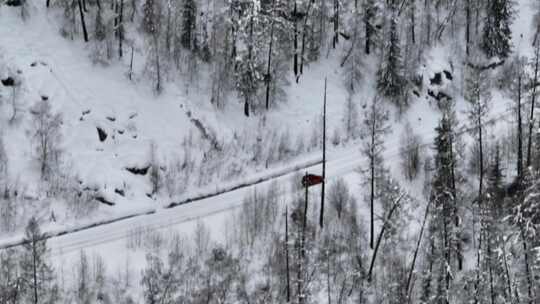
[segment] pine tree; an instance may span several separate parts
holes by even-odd
[[[48,302],[55,297],[54,291],[55,291],[53,270],[47,260],[47,255],[48,249],[46,243],[46,235],[42,232],[36,219],[33,216],[29,221],[26,227],[23,248],[23,255],[20,262],[21,272],[21,278],[25,285],[29,302],[35,304]]]
[[[94,49],[92,55],[92,59],[94,62],[105,63],[107,58],[107,41],[108,35],[107,30],[103,16],[102,9],[98,8],[94,25],[94,40],[93,38]]]
[[[500,151],[500,146],[498,142],[495,146],[494,156],[488,169],[487,178],[487,184],[486,191],[490,201],[492,202],[492,207],[499,215],[502,211],[502,205],[504,196],[503,177],[503,170],[501,166]]]
[[[524,92],[527,81],[527,75],[525,70],[525,66],[527,61],[526,57],[514,56],[508,65],[508,71],[505,71],[505,78],[503,84],[507,86],[508,92],[511,98],[515,103],[517,134],[517,147],[516,156],[517,163],[516,167],[518,176],[523,177],[524,159],[524,134],[523,130],[526,110],[524,104],[525,96]],[[484,92],[488,89],[484,88]],[[530,162],[526,162],[527,166]]]
[[[143,6],[143,14],[142,27],[145,34],[147,34],[148,39],[150,39],[148,43],[149,47],[149,53],[148,58],[149,62],[148,66],[155,79],[155,92],[160,93],[162,89],[161,82],[161,73],[160,50],[160,46],[159,39],[161,30],[160,27],[161,10],[160,1],[156,0],[146,0]]]
[[[238,56],[236,64],[236,88],[240,96],[244,102],[244,116],[249,117],[252,111],[257,108],[258,92],[260,87],[264,79],[264,63],[261,54],[264,47],[259,39],[260,27],[262,22],[255,2],[249,0],[240,5],[244,8],[240,11],[241,15],[239,22],[241,40],[245,47],[238,49]]]
[[[8,304],[15,303],[19,303],[22,295],[22,282],[19,277],[17,264],[18,251],[14,249],[9,249],[0,251],[0,273],[2,274],[0,277],[0,303],[4,303]]]
[[[455,212],[456,206],[454,186],[454,171],[453,140],[452,121],[449,113],[445,113],[436,129],[435,146],[436,152],[434,160],[434,165],[435,173],[432,182],[431,200],[433,201],[434,206],[431,224],[432,235],[431,235],[434,248],[433,253],[436,254],[433,266],[440,275],[434,279],[437,283],[434,293],[437,299],[441,303],[448,303],[448,293],[453,270],[451,256],[454,251],[455,237],[455,232],[452,226],[452,219]]]
[[[183,7],[183,14],[181,36],[181,43],[184,48],[189,50],[196,51],[197,49],[197,41],[195,33],[196,28],[197,14],[197,9],[196,4],[194,0],[185,0]]]
[[[484,23],[481,47],[486,56],[490,58],[495,57],[499,57],[501,60],[507,58],[511,52],[511,40],[512,36],[511,27],[513,16],[512,0],[491,0],[486,3],[488,3]]]
[[[352,31],[352,38],[350,47],[347,53],[344,57],[341,66],[344,67],[344,77],[349,95],[353,94],[358,90],[357,85],[358,87],[362,78],[363,58],[364,54],[361,45],[360,23],[362,22],[359,8],[355,8],[351,20],[350,30]]]
[[[366,0],[363,5],[363,10],[364,14],[363,16],[365,35],[365,45],[364,49],[366,54],[370,54],[373,47],[373,42],[375,37],[376,31],[375,21],[377,13],[377,6],[375,0]]]
[[[156,6],[156,0],[146,0],[144,4],[143,5],[143,14],[142,25],[143,31],[147,34],[154,34],[157,30],[157,23]]]
[[[406,83],[403,73],[403,68],[399,36],[398,33],[398,18],[395,5],[392,5],[391,10],[392,10],[389,22],[388,36],[384,48],[384,56],[382,60],[381,65],[377,73],[377,89],[383,96],[390,99],[401,109],[407,105],[407,100],[403,99],[404,87]]]

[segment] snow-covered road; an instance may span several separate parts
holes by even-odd
[[[177,226],[183,223],[195,220],[219,213],[227,212],[237,208],[242,205],[245,196],[256,188],[263,188],[277,181],[280,187],[279,196],[284,197],[289,191],[288,187],[297,171],[276,178],[215,196],[168,209],[159,209],[154,214],[143,215],[112,223],[56,237],[49,240],[53,256],[81,250],[81,249],[128,238],[133,231],[141,229],[146,230],[151,230]],[[327,174],[331,179],[354,171],[362,162],[357,146],[330,153],[327,165]],[[320,173],[321,165],[315,165],[300,171],[303,172]]]
[[[257,189],[263,189],[276,181],[280,187],[279,196],[284,200],[290,192],[290,185],[297,174],[306,172],[320,174],[322,165],[318,164],[301,169],[293,170],[289,173],[257,183],[214,196],[166,209],[158,209],[153,213],[136,216],[111,223],[53,237],[49,241],[53,257],[87,248],[126,239],[135,231],[139,230],[147,231],[168,228],[179,228],[184,223],[194,221],[217,214],[229,212],[241,206],[247,194]],[[358,145],[345,148],[338,148],[328,152],[327,173],[328,179],[327,183],[334,179],[345,176],[359,169],[366,160],[361,156]],[[387,142],[388,148],[385,152],[385,159],[395,165],[399,160],[399,142]],[[513,113],[509,111],[501,111],[484,123],[489,124],[503,120]],[[423,146],[430,147],[435,130],[426,130],[421,134],[424,139]],[[458,135],[464,135],[466,128],[462,127]]]

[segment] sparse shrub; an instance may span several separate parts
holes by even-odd
[[[404,133],[401,142],[400,152],[402,159],[402,167],[404,175],[410,180],[414,180],[417,176],[420,170],[422,161],[422,145],[420,136],[415,134],[410,124],[411,123],[406,122]]]
[[[360,134],[359,124],[358,117],[359,119],[358,110],[358,106],[353,100],[352,96],[349,96],[346,103],[344,107],[344,116],[343,118],[345,134],[344,136],[348,139],[356,139]]]
[[[92,195],[86,190],[84,188],[81,183],[77,182],[80,179],[71,177],[65,182],[68,182],[69,187],[66,189],[65,194],[68,207],[72,215],[76,218],[81,218],[89,215],[93,213],[98,207],[98,203],[94,200]],[[69,182],[70,179],[73,182]]]
[[[0,189],[6,187],[8,180],[8,159],[4,144],[3,137],[0,133]]]
[[[156,157],[156,147],[155,143],[152,142],[151,146],[150,157],[150,180],[152,188],[151,193],[153,195],[159,194],[158,193],[162,187],[163,183],[161,169],[158,161]]]
[[[187,169],[186,158],[183,163],[179,161],[170,162],[163,174],[163,186],[169,197],[174,197],[172,196],[178,195],[185,191],[188,183],[189,174]]]
[[[474,175],[479,175],[480,168],[479,164],[480,160],[479,146],[476,144],[474,144],[470,146],[469,151],[469,156],[467,166],[467,170],[469,174]]]
[[[290,157],[292,153],[291,144],[290,132],[287,129],[285,132],[281,134],[279,141],[278,148],[278,160],[284,160]]]
[[[31,108],[31,112],[34,116],[32,133],[36,144],[36,157],[39,163],[41,176],[43,180],[48,180],[58,167],[62,151],[60,147],[62,137],[61,132],[62,118],[60,114],[55,114],[52,112],[51,105],[48,99],[42,99]]]
[[[7,232],[11,232],[15,229],[17,221],[17,205],[14,198],[9,196],[5,197],[5,196],[0,199],[0,231]]]
[[[336,128],[333,133],[331,141],[332,145],[337,146],[341,143],[341,136],[338,128]]]
[[[348,207],[352,198],[348,187],[344,179],[340,178],[332,183],[329,188],[328,193],[328,201],[330,206],[336,211],[338,218],[342,218],[341,217],[343,213]]]

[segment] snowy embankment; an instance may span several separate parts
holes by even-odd
[[[245,179],[228,183],[215,188],[201,189],[190,195],[185,195],[174,200],[165,206],[166,209],[174,208],[179,206],[213,198],[226,193],[245,188],[280,178],[295,172],[314,168],[322,162],[321,156],[306,157],[306,159],[295,164],[283,165],[273,169],[258,173]],[[127,212],[124,215],[120,214],[115,215],[109,218],[102,218],[97,220],[87,219],[79,219],[77,222],[70,225],[52,224],[48,224],[44,226],[48,239],[55,238],[68,234],[75,233],[101,226],[107,225],[132,218],[139,217],[156,213],[161,207],[159,209],[153,208],[148,208],[145,210],[137,210],[131,213]],[[23,242],[24,235],[21,234],[0,240],[0,249],[5,249],[20,246]]]

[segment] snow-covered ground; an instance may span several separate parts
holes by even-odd
[[[243,202],[245,196],[256,189],[263,189],[275,181],[280,187],[280,198],[286,204],[289,199],[289,187],[300,166],[307,166],[300,172],[320,173],[320,165],[308,166],[320,159],[320,151],[315,149],[267,168],[259,166],[250,167],[248,162],[242,174],[227,179],[218,177],[209,185],[190,185],[181,195],[148,198],[151,187],[149,179],[126,171],[128,167],[142,168],[149,165],[152,145],[156,145],[157,157],[163,164],[181,159],[188,147],[197,155],[205,152],[204,144],[186,147],[185,141],[192,133],[195,138],[201,138],[190,117],[196,117],[212,130],[219,130],[217,137],[224,143],[234,141],[237,136],[255,136],[261,122],[259,117],[243,118],[240,104],[232,103],[223,111],[216,110],[208,101],[204,93],[191,92],[187,95],[183,85],[170,81],[162,95],[156,96],[142,79],[131,81],[125,76],[128,62],[118,62],[106,67],[93,65],[88,57],[88,49],[83,43],[66,40],[59,35],[55,14],[37,6],[31,8],[31,18],[23,22],[12,8],[0,5],[0,78],[15,73],[24,81],[19,93],[18,118],[14,123],[7,123],[12,113],[8,101],[11,92],[0,87],[1,104],[1,126],[10,166],[9,178],[19,184],[33,211],[40,215],[45,231],[59,232],[132,214],[141,215],[109,224],[51,238],[49,242],[57,269],[65,269],[77,259],[81,250],[97,253],[104,257],[111,270],[123,268],[128,260],[133,265],[142,265],[143,252],[127,250],[127,242],[136,231],[161,231],[167,234],[175,232],[190,234],[201,221],[211,229],[214,240],[225,240],[224,230],[233,213]],[[86,186],[98,189],[103,196],[115,202],[114,206],[100,205],[98,211],[82,219],[70,218],[65,202],[51,202],[40,196],[41,183],[34,155],[30,129],[32,118],[28,108],[46,95],[56,111],[63,115],[63,149],[70,172]],[[338,53],[310,67],[298,85],[293,80],[287,89],[289,100],[266,115],[265,122],[267,127],[290,133],[293,143],[298,138],[309,138],[321,114],[324,77],[328,77],[328,101],[329,137],[343,125],[342,119],[347,96],[343,87]],[[421,137],[424,149],[430,151],[440,115],[425,88],[401,118],[394,112],[390,123],[393,131],[386,138],[384,158],[395,178],[403,179],[399,149],[407,121]],[[330,148],[327,167],[328,182],[340,177],[346,179],[356,197],[361,199],[363,191],[359,169],[365,165],[365,158],[359,153],[361,144],[358,140]],[[443,89],[450,90],[460,86],[460,71],[452,69],[453,53],[450,47],[433,48],[426,56],[426,66],[420,69],[427,84],[434,74],[450,70],[455,80],[444,79]],[[526,41],[530,41],[531,7],[534,1],[520,1],[518,22],[514,22],[514,45],[520,54],[531,56],[532,50]],[[488,122],[496,132],[507,132],[513,124],[513,111],[509,109],[510,98],[495,90]],[[412,236],[418,229],[418,220],[423,216],[422,180],[402,184],[420,203],[410,228]],[[355,97],[360,108],[372,100],[374,80],[367,78],[362,92]],[[453,95],[456,99],[456,112],[461,122],[465,121],[467,105],[459,92]],[[186,200],[214,192],[225,193],[172,208],[164,208],[172,202]],[[20,230],[0,238],[0,246],[20,241],[22,235]],[[266,181],[231,191],[222,190],[262,179]],[[98,139],[97,127],[108,133],[103,142]],[[57,213],[56,222],[48,221],[50,211]],[[468,133],[461,133],[465,141],[470,140]],[[117,194],[115,189],[123,189],[125,196]],[[365,206],[361,204],[360,213],[367,214]],[[465,131],[466,124],[455,126]],[[46,203],[48,207],[45,212],[41,209]],[[235,161],[227,160],[225,167]]]

